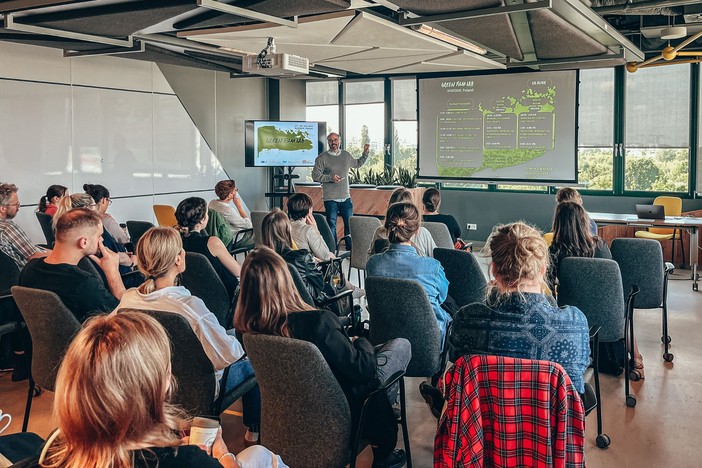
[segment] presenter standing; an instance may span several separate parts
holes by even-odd
[[[336,133],[329,133],[327,140],[329,149],[318,156],[315,161],[315,165],[312,172],[312,180],[322,183],[322,190],[327,220],[332,232],[336,237],[336,227],[337,217],[340,213],[344,224],[344,235],[350,235],[350,225],[349,220],[353,213],[353,206],[349,190],[348,175],[351,168],[361,167],[369,157],[369,144],[365,144],[360,158],[356,159],[348,152],[340,149],[340,136]],[[348,241],[347,250],[351,250],[351,242]]]

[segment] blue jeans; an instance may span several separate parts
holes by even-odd
[[[242,399],[243,415],[243,421],[245,426],[256,429],[257,433],[260,426],[261,398],[258,385],[243,395]],[[231,364],[229,370],[227,380],[223,386],[223,391],[228,392],[241,384],[248,378],[254,375],[252,365],[248,359],[243,359]]]
[[[337,234],[336,225],[337,221],[337,217],[340,213],[344,224],[344,236],[350,236],[350,218],[353,214],[353,205],[350,197],[342,202],[337,202],[333,200],[326,200],[324,203],[326,214],[326,218],[330,228],[335,238]],[[347,250],[351,251],[352,245],[351,239],[349,240],[346,246]]]

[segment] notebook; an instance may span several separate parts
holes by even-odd
[[[665,219],[665,213],[664,206],[660,205],[652,205],[636,204],[636,214],[639,219]]]

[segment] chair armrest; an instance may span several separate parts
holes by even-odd
[[[599,335],[601,328],[600,326],[594,326],[589,328],[589,339],[592,340]]]
[[[0,295],[0,301],[8,300],[12,300],[14,301],[12,294],[7,294],[5,295]]]
[[[353,294],[353,290],[346,290],[334,296],[328,298],[321,301],[319,305],[323,307],[341,300],[342,299],[349,296]]]
[[[348,258],[351,256],[351,252],[350,251],[346,251],[340,255],[337,250],[336,258],[340,260],[343,260]]]
[[[251,234],[254,232],[253,228],[246,228],[248,229],[244,229],[237,232],[234,237],[233,242],[235,244],[246,235]]]
[[[386,391],[388,389],[406,375],[404,370],[399,370],[388,378],[385,382],[382,382],[380,386],[376,389],[368,394],[366,401],[377,393]]]
[[[339,254],[339,246],[343,240],[345,246],[348,246],[348,241],[351,240],[351,236],[349,235],[344,235],[337,243],[337,247],[335,252],[338,258]],[[347,253],[350,255],[350,252]]]

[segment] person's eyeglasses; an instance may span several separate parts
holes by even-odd
[[[13,206],[18,208],[22,205],[21,204],[20,202],[16,202],[18,203],[4,205],[8,207],[13,207]]]
[[[110,199],[108,199],[108,205],[111,205],[113,201]]]
[[[328,142],[338,142],[341,140],[337,138],[333,138],[335,139],[328,139]]]

